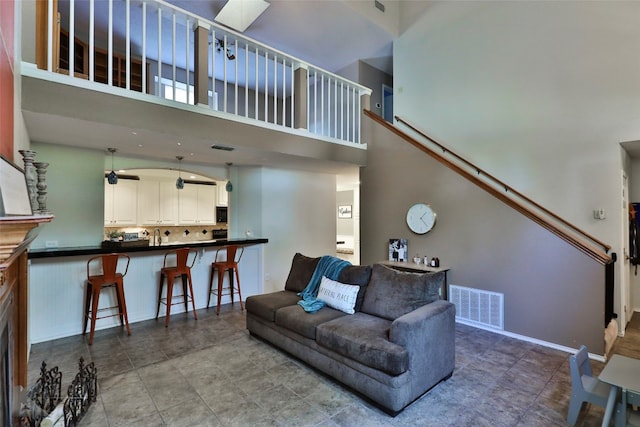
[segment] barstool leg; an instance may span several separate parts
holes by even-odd
[[[187,279],[187,275],[182,273],[181,278],[183,293],[184,303],[185,309],[185,313],[188,313],[188,291],[187,293],[188,288]]]
[[[92,345],[93,339],[94,337],[95,327],[99,302],[100,289],[97,289],[92,292],[92,312],[90,332],[89,341],[89,345]]]
[[[162,292],[164,283],[164,278],[165,280],[164,274],[161,273],[160,276],[159,285],[159,289],[158,300],[156,316],[155,318],[158,319],[159,315],[159,311],[160,309]]]
[[[233,293],[234,287],[233,268],[229,268],[227,271],[228,271],[229,279],[229,285],[231,302],[232,306],[234,303],[234,291]]]
[[[218,269],[218,287],[217,292],[218,290],[217,299],[217,309],[216,314],[219,315],[223,285],[224,279],[224,275],[225,271],[220,269]]]
[[[243,306],[242,299],[240,283],[239,277],[239,273],[237,268],[232,269],[234,270],[236,279],[238,295],[239,295],[239,300],[241,308],[241,312],[243,310]],[[233,294],[233,290],[232,288],[232,292]]]
[[[207,304],[206,308],[208,309],[210,305],[210,298],[212,291],[212,287],[215,270],[213,264],[211,265],[210,274],[209,288],[208,291]]]
[[[131,332],[129,324],[125,298],[124,293],[124,288],[122,280],[119,280],[116,285],[118,295],[120,315],[121,321],[124,317],[124,324],[126,327],[128,335],[130,336]]]
[[[188,285],[190,293],[194,317],[195,320],[198,320],[195,306],[195,302],[192,284],[192,281],[190,273],[188,274],[183,276],[183,281],[186,275],[186,277],[188,281]],[[185,294],[185,302],[187,297],[186,296],[186,291]]]
[[[167,285],[166,308],[166,312],[165,327],[169,327],[170,317],[171,301],[173,290],[174,281],[174,277],[171,275],[167,275],[166,280],[167,278]]]
[[[92,294],[92,285],[91,283],[87,281],[86,293],[85,298],[85,306],[83,324],[83,335],[87,334],[86,333],[86,329],[88,324],[88,319],[91,302]]]

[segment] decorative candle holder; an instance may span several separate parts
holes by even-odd
[[[38,197],[37,195],[38,208],[36,212],[39,214],[50,214],[46,206],[47,195],[46,172],[49,163],[43,162],[33,162],[36,169],[37,177],[37,189]]]
[[[36,179],[36,170],[33,164],[34,159],[37,152],[30,150],[19,150],[19,152],[23,157],[25,177],[32,211],[36,212],[38,208],[37,196]]]

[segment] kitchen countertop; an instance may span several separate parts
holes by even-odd
[[[95,246],[69,247],[52,248],[30,249],[28,255],[28,259],[36,259],[88,255],[95,255],[111,253],[134,253],[158,251],[163,251],[185,247],[198,248],[225,246],[233,244],[242,245],[251,245],[268,243],[268,239],[264,238],[253,238],[251,239],[219,239],[196,242],[182,242],[170,243],[162,245],[114,247],[104,248],[99,244]]]

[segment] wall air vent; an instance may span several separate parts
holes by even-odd
[[[212,147],[210,148],[224,151],[232,151],[235,149],[232,147],[226,146],[218,144],[214,144],[210,146]]]
[[[377,9],[384,13],[385,12],[385,8],[384,4],[377,0],[374,0],[374,4]]]
[[[456,306],[456,320],[466,324],[481,326],[493,329],[504,330],[504,294],[454,285],[449,285],[449,301]]]

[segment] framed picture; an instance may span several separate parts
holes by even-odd
[[[0,216],[29,216],[33,215],[24,171],[0,154]]]
[[[342,218],[344,219],[348,218],[352,218],[352,205],[339,205],[338,208],[338,218]]]
[[[406,262],[407,260],[408,248],[407,239],[401,239],[395,238],[389,240],[389,261],[400,262]]]

